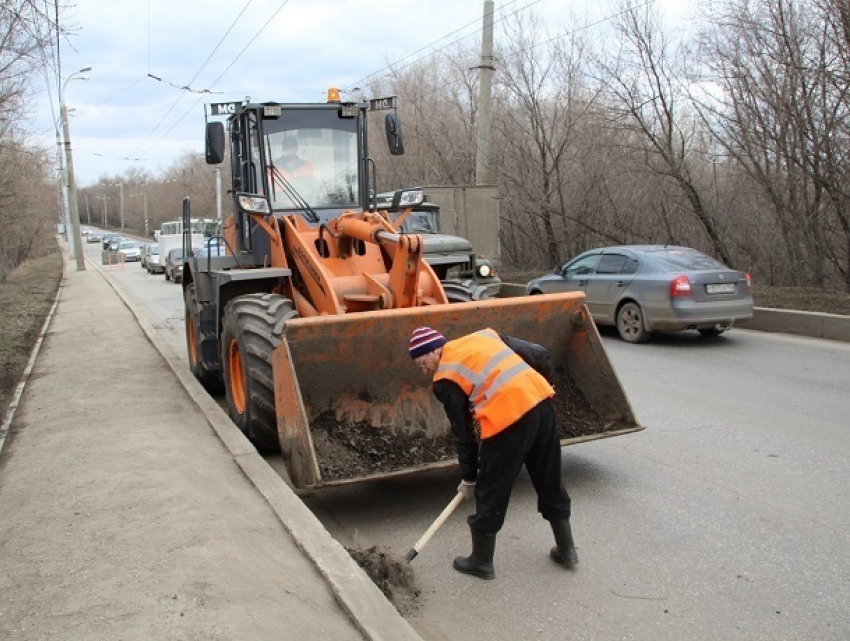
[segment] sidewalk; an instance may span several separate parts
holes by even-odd
[[[276,474],[272,472],[214,402],[203,394],[185,366],[157,345],[155,328],[145,327],[91,262],[82,273],[66,262],[66,278],[55,313],[16,414],[0,462],[0,639],[385,639],[416,638],[415,634],[369,579]]]

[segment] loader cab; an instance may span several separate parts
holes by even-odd
[[[227,136],[230,140],[231,193],[261,196],[269,201],[269,214],[276,216],[299,216],[310,226],[321,226],[347,210],[362,211],[370,209],[370,195],[376,192],[367,149],[367,112],[371,109],[394,108],[394,99],[387,104],[373,105],[340,102],[338,92],[329,91],[327,103],[246,103],[230,103],[226,105],[213,105],[212,115],[227,115]],[[243,251],[252,254],[255,261],[264,261],[269,252],[267,234],[257,232],[257,222],[241,213],[237,205],[234,214],[235,232]],[[207,123],[206,158],[209,164],[222,163],[225,158],[225,131],[221,121]],[[386,114],[385,119],[387,142],[391,155],[404,153],[400,122],[396,114]]]

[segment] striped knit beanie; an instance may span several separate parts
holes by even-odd
[[[409,345],[409,353],[412,360],[431,352],[445,345],[447,341],[444,336],[432,328],[426,327],[419,327],[412,332]]]

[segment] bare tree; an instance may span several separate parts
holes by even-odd
[[[710,26],[703,35],[702,42],[713,81],[719,89],[712,100],[703,100],[702,112],[724,149],[752,178],[770,201],[781,244],[772,248],[787,257],[778,273],[779,281],[824,286],[837,274],[846,287],[850,288],[850,223],[847,194],[848,164],[848,72],[847,7],[844,1],[730,0],[714,7]]]
[[[605,88],[609,99],[612,126],[624,132],[624,141],[637,143],[627,151],[643,163],[643,170],[647,177],[659,179],[661,220],[673,242],[682,240],[676,232],[676,217],[682,212],[690,212],[709,240],[712,252],[727,264],[733,263],[727,242],[723,237],[714,213],[708,208],[706,192],[707,185],[703,177],[706,164],[705,144],[694,121],[684,81],[683,50],[675,47],[666,37],[657,8],[646,3],[638,4],[632,0],[625,0],[614,26],[621,39],[621,49],[613,55],[607,55],[599,60],[599,80]],[[686,206],[679,204],[682,197]],[[668,185],[674,190],[669,193]]]

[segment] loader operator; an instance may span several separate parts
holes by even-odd
[[[472,554],[468,557],[455,557],[453,566],[457,571],[490,580],[495,576],[493,562],[496,535],[503,526],[512,488],[524,463],[538,497],[538,511],[551,524],[556,544],[550,551],[550,558],[570,569],[579,562],[570,527],[571,501],[561,478],[561,451],[552,398],[555,393],[551,383],[553,371],[547,350],[541,346],[498,334],[493,329],[485,329],[451,341],[432,328],[420,326],[411,333],[409,353],[414,362],[433,378],[433,392],[443,405],[450,423],[462,474],[458,492],[476,499],[476,512],[468,518],[472,540]]]
[[[312,177],[314,174],[314,169],[312,163],[302,158],[298,154],[299,146],[297,138],[293,135],[284,137],[282,144],[282,149],[283,153],[279,165],[283,172],[285,177],[290,180],[299,177]]]

